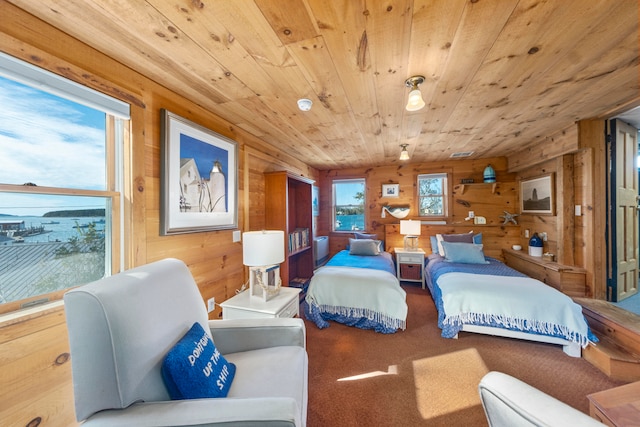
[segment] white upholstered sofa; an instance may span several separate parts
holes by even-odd
[[[86,420],[85,425],[148,426],[212,426],[220,424],[227,426],[306,426],[308,384],[308,360],[305,348],[305,329],[302,319],[209,320],[203,299],[189,270],[183,262],[175,259],[166,259],[127,271],[69,291],[64,297],[70,343],[76,415],[78,420]],[[237,368],[227,397],[181,400],[171,400],[161,374],[161,365],[166,354],[194,323],[199,322],[205,331],[210,331],[215,346],[225,358]]]

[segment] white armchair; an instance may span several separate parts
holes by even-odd
[[[572,407],[515,378],[506,374],[494,371],[487,374],[483,377],[479,385],[479,391],[482,403],[490,427],[555,427],[578,426],[584,427],[597,426],[603,426],[603,424]]]
[[[78,421],[86,420],[85,425],[134,426],[214,426],[223,423],[225,427],[237,425],[306,426],[308,388],[308,360],[305,348],[305,328],[302,319],[208,320],[205,304],[194,280],[185,264],[177,259],[165,259],[112,276],[67,292],[64,298],[71,353],[76,415]],[[165,355],[196,321],[210,332],[216,347],[227,360],[237,366],[236,373],[226,398],[171,400],[162,379],[161,366]]]

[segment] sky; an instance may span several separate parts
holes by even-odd
[[[105,114],[101,112],[4,78],[0,76],[0,184],[15,184],[34,183],[39,186],[94,189],[105,189]],[[37,196],[15,193],[0,193],[0,214],[39,216],[52,210],[83,209],[95,207],[104,208],[104,200],[99,198],[76,198],[57,196]]]
[[[352,197],[354,195],[359,191],[363,191],[364,187],[362,183],[347,183],[341,182],[341,189],[345,191],[339,191],[336,195],[336,205],[348,205],[352,204],[356,205],[363,202],[357,200]]]

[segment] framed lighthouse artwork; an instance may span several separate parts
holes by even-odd
[[[161,235],[200,232],[237,228],[238,220],[238,148],[236,142],[164,109],[161,112],[162,148],[162,178],[160,228]]]
[[[554,173],[548,174],[532,178],[522,179],[520,183],[521,214],[554,215],[555,210],[554,177]]]

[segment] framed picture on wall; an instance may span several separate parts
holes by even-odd
[[[399,197],[399,184],[383,184],[382,187],[382,197]]]
[[[312,215],[315,216],[319,216],[319,187],[315,186],[312,186]]]
[[[554,186],[554,173],[539,176],[539,177],[523,179],[520,182],[520,196],[521,214],[543,214],[552,215],[555,213]]]
[[[160,234],[167,235],[237,228],[238,220],[238,148],[236,142],[164,109],[161,112],[162,148]]]

